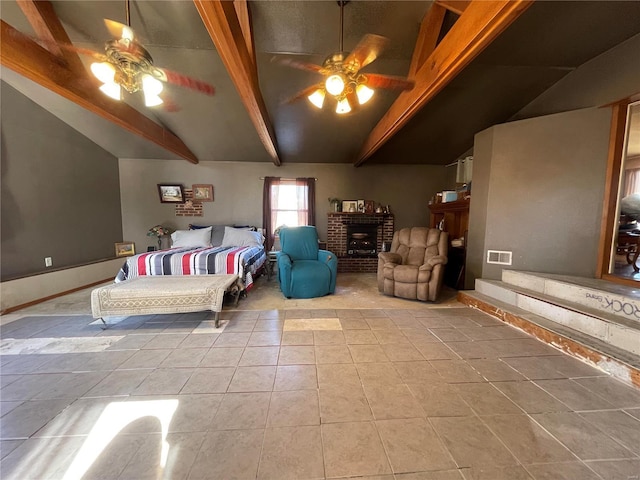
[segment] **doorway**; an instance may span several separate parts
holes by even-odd
[[[622,283],[631,283],[640,282],[640,101],[614,106],[609,164],[609,207],[605,209],[606,225],[609,241],[605,241],[608,260],[602,263],[603,278]]]

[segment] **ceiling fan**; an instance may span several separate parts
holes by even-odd
[[[215,91],[214,87],[210,84],[167,69],[156,67],[150,54],[137,39],[130,25],[130,0],[125,0],[126,16],[127,25],[108,19],[103,19],[109,32],[114,38],[106,42],[102,53],[68,44],[55,44],[62,48],[90,56],[96,60],[90,67],[94,76],[104,84],[99,89],[106,95],[117,100],[122,100],[122,89],[131,94],[142,90],[146,107],[158,106],[166,102],[159,96],[163,90],[163,82],[169,83],[194,90],[207,95],[213,95]],[[177,110],[176,106],[169,102],[168,110]]]
[[[369,101],[374,93],[374,88],[378,88],[398,90],[408,90],[414,87],[414,82],[405,78],[373,73],[361,73],[360,70],[375,60],[388,42],[387,38],[379,35],[368,34],[363,37],[352,52],[346,56],[343,47],[344,18],[343,11],[349,0],[337,0],[340,7],[340,38],[339,43],[340,51],[329,55],[321,66],[293,59],[279,59],[278,62],[283,65],[320,74],[326,78],[320,83],[306,88],[284,102],[291,103],[305,97],[315,106],[321,110],[328,94],[336,103],[336,113],[345,114]]]

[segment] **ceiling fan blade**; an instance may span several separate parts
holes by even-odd
[[[106,26],[111,36],[117,39],[128,38],[131,40],[134,40],[135,34],[132,29],[128,26],[119,22],[114,21],[109,19],[104,19],[105,26]]]
[[[168,95],[164,91],[159,95],[163,102],[161,107],[164,111],[172,113],[177,112],[181,110],[180,106]]]
[[[365,74],[366,80],[366,85],[371,88],[378,88],[396,90],[409,90],[413,88],[416,83],[406,78],[380,74]]]
[[[281,104],[290,104],[295,102],[310,95],[319,88],[322,88],[322,84],[317,84],[306,88],[294,95],[281,102]]]
[[[283,58],[273,57],[272,61],[280,64],[281,65],[301,70],[310,71],[316,73],[325,73],[325,69],[321,66],[289,58]]]
[[[359,70],[375,60],[384,48],[388,42],[387,38],[379,35],[371,34],[366,34],[360,41],[354,49],[343,62],[346,64],[353,63],[357,63],[358,67],[356,68]]]
[[[162,68],[157,68],[161,75],[160,79],[169,83],[194,90],[207,95],[215,95],[215,90],[214,86],[206,82],[169,70]]]

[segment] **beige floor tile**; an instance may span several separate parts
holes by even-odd
[[[589,410],[599,410],[614,409],[613,405],[597,395],[596,395],[572,380],[568,379],[557,379],[555,380],[538,380],[534,382],[541,388],[565,404],[572,410],[580,411]]]
[[[574,480],[578,479],[583,480],[599,480],[598,476],[584,464],[579,462],[564,463],[543,465],[535,465],[527,466],[527,470],[534,476],[535,480]],[[606,480],[614,480],[607,476]]]
[[[466,402],[459,396],[454,386],[445,383],[441,384],[430,384],[409,384],[408,386],[412,393],[419,403],[424,412],[427,417],[442,417],[465,416],[472,416],[473,412]]]
[[[587,466],[607,480],[636,480],[632,478],[639,475],[640,471],[640,459],[633,459],[629,460],[596,461],[585,462]]]
[[[319,364],[333,364],[354,363],[347,345],[316,345],[315,350],[316,362]]]
[[[498,359],[472,359],[467,361],[468,364],[482,375],[486,380],[491,382],[502,381],[522,381],[527,379],[523,375],[511,367],[506,363]]]
[[[143,349],[172,349],[178,347],[186,338],[188,334],[158,334],[144,345]]]
[[[410,340],[411,343],[440,343],[440,340],[435,336],[427,329],[420,325],[415,328],[408,328],[402,327],[402,331],[406,337]],[[416,320],[419,324],[419,320]]]
[[[315,351],[313,346],[282,346],[280,349],[280,354],[278,364],[283,365],[316,364],[315,355]]]
[[[425,415],[419,403],[406,385],[370,385],[364,384],[364,391],[372,411],[376,420],[423,417]]]
[[[316,368],[314,365],[294,365],[290,366],[277,366],[274,391],[301,390],[314,389],[318,389],[318,382]]]
[[[381,347],[389,359],[393,362],[403,362],[424,360],[424,358],[416,348],[411,343],[406,343],[402,344],[382,344]]]
[[[153,350],[141,350],[135,353],[127,360],[120,365],[117,369],[128,369],[151,368],[157,368],[172,351],[169,349],[155,349]]]
[[[363,385],[396,385],[404,383],[392,363],[389,362],[385,363],[361,363],[355,364],[359,376]]]
[[[362,318],[358,318],[340,317],[339,320],[341,325],[344,330],[370,330],[369,324]]]
[[[171,352],[160,365],[161,368],[170,368],[181,367],[185,368],[190,367],[197,367],[206,353],[209,351],[205,348],[191,348],[189,349],[176,349]]]
[[[318,385],[321,388],[332,386],[361,386],[361,381],[354,364],[339,364],[337,365],[317,365]]]
[[[586,378],[574,379],[577,383],[605,399],[617,408],[631,408],[640,407],[640,390],[627,386],[620,381],[610,377],[598,377],[594,378]]]
[[[369,317],[364,319],[371,330],[375,330],[388,329],[392,329],[397,330],[398,328],[396,324],[392,320],[388,318],[381,318]]]
[[[204,479],[255,479],[257,474],[261,448],[265,430],[259,429],[248,430],[213,431],[208,432],[194,462],[189,475],[189,480]],[[241,463],[236,460],[242,458]]]
[[[462,331],[456,328],[432,328],[428,330],[437,338],[441,341],[446,343],[453,342],[467,342],[471,340],[471,339],[462,333]]]
[[[309,310],[312,319],[313,318],[337,318],[337,314],[335,309],[311,309],[313,310]]]
[[[162,369],[157,369],[147,376],[143,382],[132,392],[132,395],[157,395],[178,394],[184,386],[192,374],[195,369],[189,368],[166,368]]]
[[[477,417],[431,417],[430,421],[459,467],[476,467],[517,465],[517,461],[498,439]]]
[[[286,329],[283,333],[281,345],[289,345],[298,346],[313,345],[313,331],[286,331]]]
[[[180,348],[208,348],[212,347],[219,334],[193,334],[187,336],[179,345]]]
[[[409,344],[410,342],[408,338],[404,334],[401,330],[390,330],[392,329],[378,330],[374,329],[372,331],[375,336],[380,344]]]
[[[320,411],[317,391],[311,390],[299,390],[295,391],[274,392],[271,397],[267,422],[267,427],[288,427],[293,426],[316,425],[320,425]]]
[[[493,385],[501,391],[527,413],[538,413],[568,411],[569,409],[566,405],[550,395],[532,382],[528,381],[522,382],[494,382]]]
[[[463,475],[465,480],[533,480],[533,477],[521,466],[507,466],[503,467],[476,467],[461,469]]]
[[[279,331],[283,331],[284,322],[286,322],[282,319],[270,319],[262,320],[262,319],[257,321],[253,331],[256,332]]]
[[[640,421],[622,411],[601,411],[599,412],[585,412],[580,414],[580,416],[603,431],[638,455],[640,455]]]
[[[245,347],[247,344],[251,335],[251,334],[247,332],[237,333],[227,333],[223,332],[216,340],[213,346],[215,348]]]
[[[448,471],[426,472],[419,472],[413,473],[397,474],[394,476],[395,480],[464,480],[464,478],[459,470],[446,470]]]
[[[478,415],[522,414],[522,410],[501,392],[489,383],[461,383],[455,385],[456,391],[475,412]]]
[[[276,372],[276,366],[250,366],[246,367],[238,367],[234,375],[228,388],[228,392],[251,392],[272,391],[274,384]]]
[[[498,436],[516,458],[523,464],[564,462],[563,461],[575,461],[575,456],[559,442],[526,415],[496,415],[482,418],[483,422]]]
[[[272,347],[246,347],[239,362],[239,366],[254,366],[277,365],[279,353],[279,347],[276,346]]]
[[[289,318],[288,316],[284,323],[284,331],[338,331],[342,330],[342,325],[338,318]]]
[[[297,426],[291,427],[267,428],[265,435],[258,473],[258,480],[273,480],[324,479],[324,470],[320,426]]]
[[[196,394],[192,395],[184,394],[180,394],[178,406],[173,415],[169,428],[169,432],[199,432],[208,430],[211,425],[224,396],[221,394]],[[175,399],[175,397],[167,396],[161,397],[133,397],[134,401],[137,399],[145,400],[156,399]],[[160,428],[156,421],[156,431],[160,432]]]
[[[252,332],[258,320],[250,320],[234,319],[229,321],[229,322],[225,328],[224,331],[228,333],[233,333]]]
[[[428,361],[394,361],[393,365],[400,376],[405,383],[414,383],[418,384],[422,383],[426,384],[443,383],[444,380],[431,365]]]
[[[391,474],[391,469],[382,444],[373,423],[369,422],[350,422],[346,423],[335,423],[321,425],[324,450],[325,473],[327,477],[360,476],[370,475]]]
[[[315,345],[344,345],[346,342],[344,334],[342,330],[314,330],[313,332]]]
[[[282,332],[278,331],[266,331],[262,332],[258,331],[254,331],[250,337],[247,345],[251,347],[260,346],[279,346],[281,342]]]
[[[42,479],[63,478],[73,459],[84,441],[84,437],[54,437],[52,438],[32,438],[25,441],[3,459],[2,464],[2,478],[19,480],[28,479]]]
[[[485,382],[484,378],[476,371],[464,360],[431,360],[430,362],[443,379],[449,383]]]
[[[630,458],[634,456],[630,451],[611,439],[597,428],[576,413],[568,412],[535,414],[531,417],[541,425],[582,460],[598,460]]]
[[[640,408],[632,408],[628,409],[625,409],[624,411],[635,418],[640,420]]]
[[[363,389],[359,386],[341,386],[337,387],[319,388],[320,412],[322,423],[348,422],[365,421],[373,420],[373,416],[368,402]]]
[[[461,358],[456,353],[445,344],[432,342],[414,342],[414,345],[426,360],[436,360],[457,359]]]
[[[375,421],[394,473],[425,471],[431,470],[435,471],[452,469],[456,466],[449,453],[441,443],[432,427],[423,419],[400,419]]]
[[[412,317],[406,317],[404,318],[400,317],[396,318],[392,318],[392,320],[397,327],[403,329],[419,329],[423,328],[422,324],[415,317],[411,316]]]
[[[343,332],[345,337],[346,343],[350,345],[377,345],[378,341],[377,339],[371,330],[344,330]]]
[[[389,362],[389,359],[380,345],[348,345],[351,355],[355,363],[387,362]]]
[[[227,393],[224,397],[212,422],[212,428],[218,430],[239,429],[264,428],[266,424],[270,395],[267,391],[258,393]]]
[[[218,367],[237,366],[245,348],[235,347],[230,348],[211,348],[202,359],[199,366],[202,367]]]
[[[222,367],[220,368],[199,368],[195,370],[180,392],[182,394],[196,394],[219,393],[225,393],[235,372],[235,368],[231,367]]]

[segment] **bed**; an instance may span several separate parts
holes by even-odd
[[[209,227],[185,231],[177,231],[172,234],[173,247],[169,249],[139,254],[127,258],[114,281],[118,282],[142,276],[155,275],[195,275],[238,274],[240,287],[244,291],[250,290],[256,275],[264,265],[267,258],[260,233],[244,229],[225,227],[223,236]],[[218,243],[217,247],[212,245]]]

